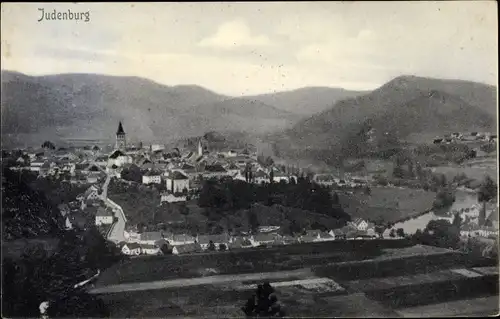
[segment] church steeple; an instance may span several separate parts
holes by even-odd
[[[118,135],[123,134],[125,134],[122,124],[121,120],[119,123],[118,129],[116,134]]]
[[[203,150],[201,140],[201,138],[198,142],[198,147],[197,152],[198,150],[198,156],[202,156],[203,154]]]
[[[122,123],[120,120],[119,125],[116,134],[116,143],[115,148],[118,149],[123,149],[123,151],[126,147],[126,135],[122,125]]]

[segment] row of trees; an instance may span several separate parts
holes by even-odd
[[[213,181],[204,181],[198,202],[200,207],[212,208],[225,211],[234,211],[240,209],[246,209],[256,202],[268,206],[276,204],[288,207],[298,208],[326,215],[340,219],[350,220],[350,216],[342,210],[339,204],[337,195],[332,196],[328,188],[310,182],[304,178],[299,178],[297,184],[276,183],[272,184],[256,185],[238,181],[225,181],[220,183]]]

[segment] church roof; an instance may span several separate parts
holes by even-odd
[[[120,134],[125,134],[121,121],[119,123],[118,129],[116,133],[117,135]]]

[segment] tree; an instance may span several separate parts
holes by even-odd
[[[438,209],[446,208],[451,206],[455,201],[455,195],[453,191],[449,189],[440,189],[436,195],[436,198],[433,203],[433,208]]]
[[[248,222],[250,227],[252,231],[252,232],[256,232],[259,226],[258,218],[255,212],[254,211],[250,211],[248,215]]]
[[[414,169],[413,162],[411,161],[408,162],[408,167],[407,176],[411,179],[415,176],[414,173]]]
[[[403,238],[401,237],[405,237],[405,233],[403,228],[398,228],[396,231],[397,236]]]
[[[441,219],[439,220],[431,220],[426,227],[422,233],[416,234],[414,236],[414,242],[421,244],[440,247],[453,249],[458,248],[460,240],[460,229],[456,227],[451,224],[446,220]]]
[[[486,202],[496,197],[497,193],[497,186],[493,180],[487,175],[486,175],[478,191],[478,201],[482,202]]]
[[[404,178],[404,171],[402,167],[399,163],[396,163],[393,169],[393,176],[397,178]]]
[[[480,226],[484,225],[486,217],[486,203],[496,197],[497,193],[497,186],[493,180],[487,175],[484,179],[478,190],[478,201],[482,203],[482,208],[479,217],[479,222]]]
[[[267,281],[262,285],[259,284],[257,288],[256,293],[251,296],[247,301],[244,307],[241,308],[247,317],[285,317],[285,312],[283,308],[278,301],[278,299],[275,294],[275,290]]]
[[[460,229],[463,221],[458,211],[454,214],[454,218],[452,222],[452,225],[457,228]]]
[[[48,141],[46,141],[40,146],[45,149],[55,150],[56,147],[55,146],[52,142]]]
[[[168,255],[172,254],[172,247],[167,243],[163,243],[165,244],[161,245],[160,250],[164,255]]]
[[[209,241],[208,250],[211,251],[215,251],[216,249],[214,242],[211,240]]]
[[[219,246],[219,251],[225,251],[227,250],[227,246],[223,243],[222,242]]]
[[[380,239],[381,238],[383,237],[383,234],[386,228],[386,226],[382,224],[376,224],[374,228],[375,231],[378,235]]]
[[[370,195],[371,193],[371,189],[367,184],[364,188],[364,192],[366,195]]]
[[[417,162],[415,168],[416,177],[420,180],[422,180],[424,176],[421,164]]]
[[[393,229],[391,229],[389,235],[391,238],[395,238],[396,236],[395,230]]]

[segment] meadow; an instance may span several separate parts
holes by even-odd
[[[432,208],[432,204],[437,193],[416,189],[389,187],[373,187],[370,194],[366,194],[361,192],[357,192],[352,194],[339,194],[340,203],[344,209],[353,219],[358,218],[363,218],[367,220],[374,221],[381,218],[386,222],[395,222],[413,216],[417,215]]]
[[[482,181],[486,175],[490,176],[494,181],[498,183],[498,164],[496,158],[497,157],[489,156],[488,157],[478,158],[471,160],[469,160],[459,165],[455,164],[452,164],[434,167],[432,169],[433,172],[445,174],[448,180],[452,180],[455,176],[460,174],[464,174],[468,177],[477,181]]]

